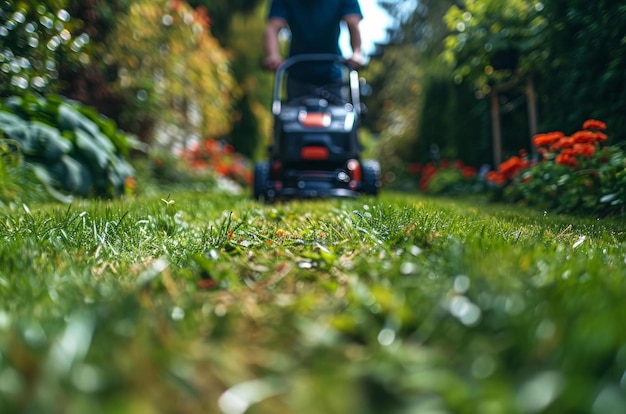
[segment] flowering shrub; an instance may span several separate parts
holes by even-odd
[[[476,168],[465,165],[460,159],[454,162],[444,159],[438,162],[430,162],[424,165],[417,163],[413,163],[408,166],[408,172],[418,183],[419,191],[430,194],[455,194],[477,192],[480,185]]]
[[[568,136],[559,131],[540,134],[533,137],[533,144],[537,149],[539,160],[533,163],[524,151],[518,156],[514,156],[503,162],[496,171],[488,172],[487,179],[495,186],[497,197],[502,200],[533,205],[561,212],[578,213],[620,214],[624,211],[626,180],[626,157],[620,145],[604,146],[609,137],[604,132],[608,126],[602,121],[591,119],[584,122],[582,129]]]
[[[252,171],[250,162],[240,154],[235,152],[232,145],[228,144],[212,139],[206,139],[206,140],[196,143],[181,151],[180,156],[194,172],[214,172],[219,176],[226,177],[244,186],[249,186],[252,181]]]

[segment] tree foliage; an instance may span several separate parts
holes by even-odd
[[[449,8],[459,2],[454,0],[444,1],[423,1],[418,3],[408,0],[388,1],[379,1],[396,19],[398,26],[392,30],[390,44],[384,46],[380,63],[383,68],[370,79],[373,87],[378,93],[366,101],[370,109],[368,125],[381,134],[382,146],[380,156],[383,167],[396,168],[393,175],[399,175],[408,162],[427,162],[442,157],[458,158],[472,165],[480,165],[489,153],[485,129],[485,105],[475,105],[472,92],[466,83],[453,84],[451,70],[438,58],[443,50],[445,37],[450,34],[442,18]],[[380,62],[374,61],[371,66],[377,66]]]
[[[259,152],[269,145],[271,130],[271,118],[270,107],[273,79],[273,74],[263,70],[260,63],[265,53],[262,42],[262,36],[266,20],[266,9],[262,6],[251,12],[238,12],[231,15],[227,38],[225,45],[231,53],[231,58],[233,73],[241,92],[234,105],[233,120],[233,128],[227,139],[234,147],[236,151],[252,158],[266,155]]]
[[[444,59],[454,66],[454,80],[458,83],[467,80],[472,83],[477,90],[480,97],[487,95],[493,86],[518,79],[527,75],[544,65],[547,55],[543,47],[547,25],[547,21],[543,14],[544,4],[537,0],[518,0],[508,1],[505,5],[499,0],[464,0],[460,6],[453,5],[445,15],[445,21],[450,33],[445,42]]]
[[[135,109],[126,113],[125,124],[129,124],[132,116],[139,116],[179,127],[182,134],[194,132],[203,136],[221,136],[230,130],[230,111],[232,98],[237,93],[227,54],[209,32],[209,16],[201,9],[194,10],[183,2],[136,0],[131,6],[128,13],[120,18],[110,40],[107,58],[117,69],[119,77],[114,84],[114,91],[128,98],[127,104]]]
[[[575,128],[580,120],[591,117],[603,119],[609,123],[616,138],[622,140],[626,133],[626,122],[620,114],[626,110],[626,100],[621,93],[626,84],[623,68],[626,64],[626,46],[622,29],[626,23],[626,7],[618,3],[606,1],[594,2],[555,0],[515,0],[504,4],[494,0],[465,0],[460,7],[452,7],[446,16],[446,21],[452,32],[446,43],[446,59],[455,65],[455,80],[470,79],[479,92],[479,97],[488,93],[493,85],[531,75],[536,79],[540,108],[540,130]],[[519,63],[512,69],[499,70],[494,63],[501,51],[515,52]]]
[[[0,96],[4,97],[12,95],[33,92],[44,93],[58,89],[58,71],[61,64],[77,65],[90,59],[84,50],[90,39],[88,35],[80,32],[80,21],[74,19],[66,9],[67,0],[49,0],[36,2],[19,2],[3,1],[0,5]]]
[[[465,0],[442,2],[400,0],[396,1],[380,0],[390,10],[396,13],[401,24],[393,39],[404,44],[414,45],[421,52],[418,63],[407,58],[401,65],[407,71],[418,65],[423,76],[419,80],[423,92],[418,103],[422,109],[417,118],[414,151],[418,157],[429,147],[428,142],[451,148],[469,160],[479,158],[480,152],[489,152],[489,129],[483,120],[489,119],[483,99],[496,87],[500,92],[501,116],[505,152],[529,146],[528,124],[523,86],[526,79],[533,79],[539,102],[539,131],[575,128],[581,118],[601,118],[611,125],[613,136],[618,140],[626,135],[626,121],[619,115],[626,110],[626,100],[620,92],[625,89],[626,77],[622,69],[626,64],[625,46],[622,27],[626,24],[626,7],[613,2],[592,3],[580,1],[550,0],[516,0],[504,3],[494,0]],[[466,146],[468,129],[456,126],[473,124],[481,127],[472,130],[477,145],[473,148]],[[446,88],[446,70],[439,65],[444,62],[451,68],[449,84]],[[432,132],[435,125],[446,125],[436,136]],[[469,98],[468,92],[473,90],[477,100]],[[433,10],[445,10],[438,17]]]
[[[268,93],[271,89],[271,77],[262,72],[260,65],[263,49],[261,41],[265,20],[265,10],[264,5],[268,3],[263,0],[239,0],[223,1],[201,0],[188,0],[188,4],[196,10],[208,12],[210,31],[220,45],[228,51],[230,64],[237,87],[237,95],[233,96],[231,124],[233,128],[219,137],[233,144],[236,151],[250,157],[254,157],[262,146],[267,143],[270,129],[266,126],[270,117],[268,107],[270,100]]]
[[[188,0],[189,5],[195,8],[202,7],[206,9],[211,17],[211,30],[214,36],[224,44],[229,44],[232,23],[236,15],[248,15],[253,14],[260,4],[264,3],[264,0],[233,0],[225,1],[203,0]]]
[[[542,85],[544,110],[546,114],[544,121],[546,130],[572,130],[577,127],[581,119],[592,117],[604,120],[610,127],[611,135],[621,141],[626,139],[626,120],[623,115],[626,111],[626,96],[622,93],[626,88],[626,38],[623,31],[626,26],[626,7],[623,3],[604,0],[589,2],[577,0],[550,0],[545,2],[545,13],[550,22],[550,29],[546,38],[545,47],[549,54],[549,64],[545,65],[544,81]]]
[[[60,93],[66,96],[97,108],[100,112],[117,121],[121,127],[145,137],[144,128],[134,127],[134,123],[125,123],[120,119],[123,115],[133,111],[133,107],[129,105],[127,97],[113,90],[113,85],[118,78],[118,68],[111,58],[108,50],[111,36],[114,31],[118,22],[126,15],[133,0],[68,0],[68,10],[72,17],[81,22],[83,32],[89,36],[90,42],[86,51],[89,56],[89,61],[80,66],[60,64],[59,77],[61,85]],[[135,119],[141,118],[135,115]]]

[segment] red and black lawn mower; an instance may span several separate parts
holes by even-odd
[[[269,149],[269,160],[256,163],[254,170],[254,198],[269,201],[292,198],[344,197],[356,197],[362,194],[376,196],[381,186],[379,161],[361,159],[358,135],[363,109],[361,102],[361,85],[357,71],[351,68],[346,59],[336,55],[315,54],[294,56],[288,59],[278,68],[275,79],[272,108],[274,119],[274,131],[273,142]],[[325,84],[301,82],[289,78],[290,73],[295,73],[306,64],[311,71],[311,65],[332,66],[332,70],[341,75],[332,77],[339,80]]]

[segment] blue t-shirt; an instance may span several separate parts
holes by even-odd
[[[340,24],[345,15],[362,15],[358,0],[272,0],[268,18],[280,18],[286,21],[291,32],[290,55],[320,53],[341,55],[339,44]],[[309,75],[315,78],[315,71],[310,71]]]

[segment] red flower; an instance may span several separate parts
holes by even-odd
[[[576,160],[575,157],[575,153],[572,151],[563,151],[563,152],[557,155],[555,159],[555,160],[557,164],[566,165],[574,168],[579,166],[579,164]]]
[[[414,162],[409,164],[407,169],[408,173],[414,175],[418,175],[421,171],[421,164],[419,163]]]
[[[490,182],[499,186],[504,184],[506,181],[505,177],[500,172],[494,171],[489,171],[486,176],[487,180]]]
[[[473,177],[477,175],[477,171],[475,167],[467,166],[461,168],[462,175],[467,178],[469,178]]]
[[[528,167],[531,163],[527,160],[517,156],[513,156],[499,165],[498,170],[502,175],[506,179],[510,179],[516,175],[522,170]]]
[[[596,141],[596,137],[594,132],[587,130],[582,130],[584,131],[579,131],[573,134],[572,137],[575,143],[591,143]]]
[[[601,132],[595,132],[597,142],[605,142],[608,138],[609,137],[605,134]]]
[[[593,156],[595,153],[596,147],[594,144],[588,143],[584,143],[586,144],[575,144],[572,149],[573,154],[576,155],[581,155],[589,157]]]
[[[561,132],[557,131],[558,132],[553,132],[535,135],[532,139],[533,144],[537,147],[544,147],[550,146],[554,144],[561,139],[565,135]]]
[[[583,124],[583,129],[605,130],[607,127],[606,123],[603,122],[599,120],[593,119],[587,119]]]
[[[575,142],[573,138],[564,136],[551,146],[549,147],[550,151],[555,151],[561,149],[567,148],[571,148],[574,144]]]
[[[422,172],[423,176],[428,177],[429,177],[435,174],[437,170],[436,166],[432,163],[429,163],[423,168]]]

